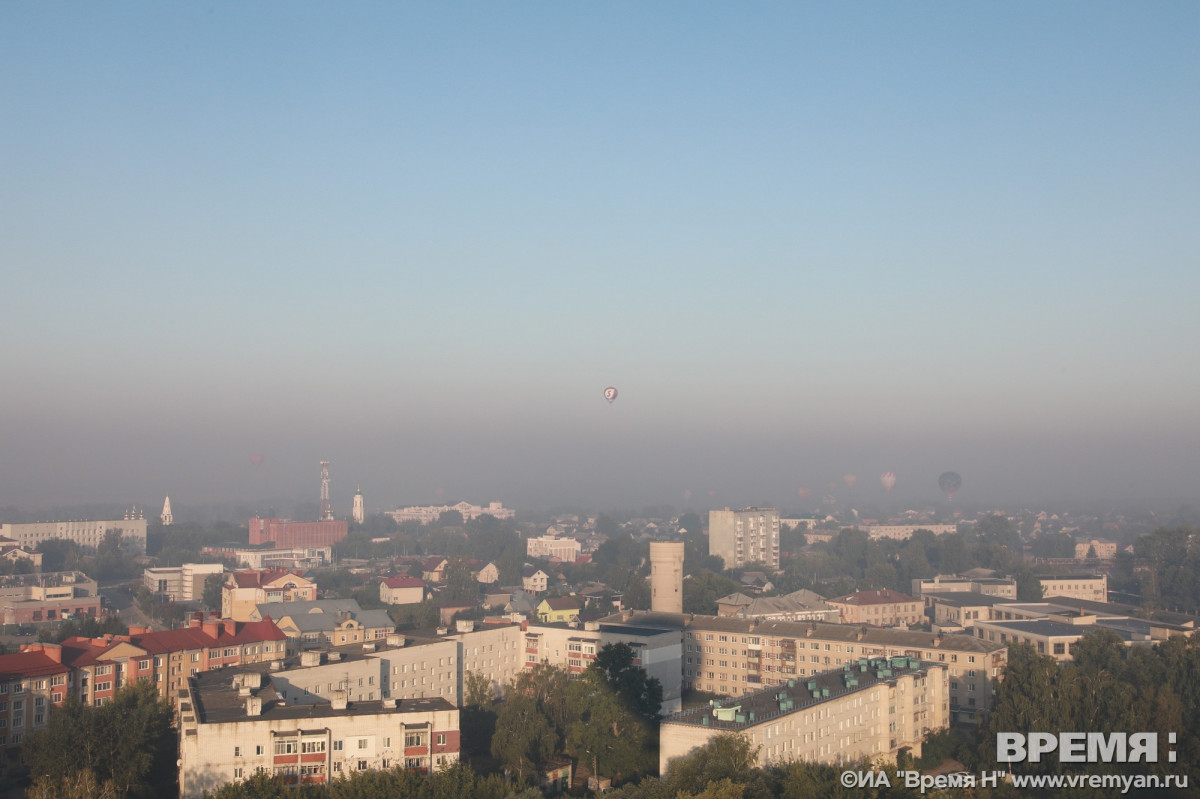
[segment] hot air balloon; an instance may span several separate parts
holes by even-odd
[[[801,486],[796,489],[796,494],[799,498],[803,499],[807,499],[811,494],[811,489],[805,486]]]
[[[938,479],[939,488],[947,495],[948,499],[952,500],[956,492],[960,489],[962,482],[962,478],[955,472],[949,471],[941,474]]]
[[[890,493],[896,482],[896,476],[894,472],[888,471],[882,474],[880,478],[881,483],[885,489],[885,492]]]
[[[857,476],[853,474],[845,474],[842,479],[845,484],[847,488],[852,489],[855,485],[857,481]]]
[[[682,493],[682,495],[685,501],[689,501],[692,496],[692,490],[685,488]]]
[[[618,389],[610,386],[604,390],[604,397],[610,404],[614,402],[618,395]]]
[[[714,498],[717,494],[716,489],[710,488],[705,491],[705,495],[709,498]]]
[[[261,466],[264,459],[264,455],[260,454],[251,454],[249,458],[252,464],[256,467]]]

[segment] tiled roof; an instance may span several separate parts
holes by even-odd
[[[22,677],[33,677],[66,672],[70,670],[68,666],[56,661],[41,651],[15,653],[0,656],[0,680],[4,680]]]
[[[425,583],[421,579],[409,576],[397,576],[384,579],[382,582],[391,589],[425,587]]]
[[[581,606],[578,601],[571,597],[557,597],[544,600],[548,608],[554,611],[575,610],[579,610]]]

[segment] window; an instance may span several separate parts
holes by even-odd
[[[301,754],[322,753],[326,751],[326,742],[323,740],[317,740],[315,741],[306,741],[302,742],[301,749]]]
[[[369,744],[369,739],[364,738],[360,738],[357,742],[357,748],[360,750],[367,749]]]
[[[291,739],[284,739],[275,741],[274,746],[274,755],[294,754],[298,753],[298,741]]]
[[[261,745],[255,745],[255,754],[261,756],[264,752],[264,747]]]
[[[413,747],[425,747],[424,734],[419,732],[410,732],[405,734],[405,744],[406,748]]]
[[[442,733],[438,733],[436,736],[436,745],[441,746],[446,746],[446,734]]]
[[[243,778],[243,768],[238,767],[234,769],[233,775],[235,779],[239,779]]]
[[[240,757],[242,756],[241,751],[241,747],[239,746],[235,746],[234,751],[234,757]]]

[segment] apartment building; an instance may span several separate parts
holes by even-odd
[[[866,760],[894,762],[902,747],[919,757],[924,736],[948,726],[950,719],[946,665],[924,662],[909,657],[869,658],[862,657],[842,668],[799,679],[674,715],[660,725],[660,773],[665,773],[670,761],[710,742],[717,734],[738,733],[748,737],[760,767],[800,761],[837,765]]]
[[[178,703],[180,796],[184,799],[199,797],[225,783],[243,780],[259,771],[278,776],[291,783],[324,783],[353,772],[400,767],[426,772],[446,768],[460,757],[459,710],[443,698],[349,701],[340,694],[330,702],[294,705],[282,701],[270,677],[260,672],[238,673],[223,671],[201,673],[190,680]]]
[[[906,540],[912,537],[917,530],[927,530],[936,535],[952,534],[957,532],[957,525],[951,524],[908,524],[906,525],[867,525],[862,528],[872,540],[888,539],[893,540]]]
[[[1042,589],[1042,598],[1065,597],[1100,602],[1108,602],[1108,582],[1106,574],[1098,573],[1088,573],[1086,574],[1069,574],[1040,576],[1038,579]]]
[[[124,544],[141,552],[145,551],[147,523],[140,513],[130,512],[122,520],[83,520],[0,524],[0,537],[11,539],[27,549],[35,549],[42,541],[59,539],[71,541],[82,547],[96,549],[103,543],[108,532],[115,531]]]
[[[504,507],[501,502],[490,502],[486,507],[473,505],[464,501],[451,505],[413,506],[398,509],[387,513],[399,524],[409,521],[415,521],[425,525],[438,520],[444,512],[455,511],[460,513],[464,521],[471,521],[483,515],[489,515],[499,520],[515,518],[515,511]]]
[[[672,627],[683,631],[683,687],[734,697],[857,662],[859,657],[908,657],[945,665],[951,685],[949,690],[951,723],[973,723],[991,706],[991,678],[1000,677],[1007,659],[1007,646],[966,635],[950,635],[864,626],[806,622],[755,621],[724,617],[627,611],[602,619],[601,623],[632,623],[644,626]]]
[[[286,654],[286,637],[272,621],[238,622],[231,620],[193,620],[188,628],[155,632],[140,627],[131,627],[128,635],[108,635],[92,639],[76,637],[65,640],[61,645],[63,663],[71,667],[70,692],[86,704],[97,705],[110,701],[116,690],[128,683],[140,680],[152,681],[158,686],[160,695],[170,697],[183,688],[189,676],[223,667],[283,660]]]
[[[923,603],[915,597],[888,589],[882,589],[875,591],[860,591],[847,595],[827,600],[830,606],[839,610],[841,615],[840,622],[846,624],[867,624],[883,627],[905,627],[925,622]]]
[[[0,655],[0,764],[15,759],[24,737],[45,727],[49,708],[61,705],[68,694],[70,681],[70,668],[62,663],[62,649],[50,644],[33,644],[20,653]]]
[[[772,570],[779,569],[780,518],[778,509],[752,507],[741,510],[732,510],[728,508],[709,512],[709,554],[722,557],[726,568],[742,568],[751,564],[758,564]]]
[[[229,574],[222,586],[221,617],[242,621],[255,620],[255,612],[258,605],[304,601],[315,601],[317,597],[317,588],[315,580],[307,578],[298,570],[273,569],[269,570],[244,570]]]

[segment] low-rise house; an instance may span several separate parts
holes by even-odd
[[[445,570],[448,564],[447,559],[442,557],[435,557],[426,560],[422,566],[422,578],[426,583],[435,584],[439,584],[444,581]]]
[[[380,599],[384,604],[393,605],[413,604],[422,602],[425,597],[426,586],[422,580],[406,575],[383,578],[380,583]]]
[[[549,576],[539,568],[529,565],[525,565],[522,570],[522,585],[525,591],[536,594],[543,593],[548,590]]]
[[[572,597],[555,597],[545,599],[538,605],[536,613],[539,620],[544,623],[569,622],[577,619],[582,608],[578,600]]]
[[[475,575],[477,581],[483,585],[492,585],[498,583],[500,578],[500,573],[497,565],[493,562],[489,562],[480,568]]]
[[[41,571],[43,554],[34,549],[24,546],[12,539],[0,537],[0,558],[15,563],[19,561],[27,561],[32,571]]]

